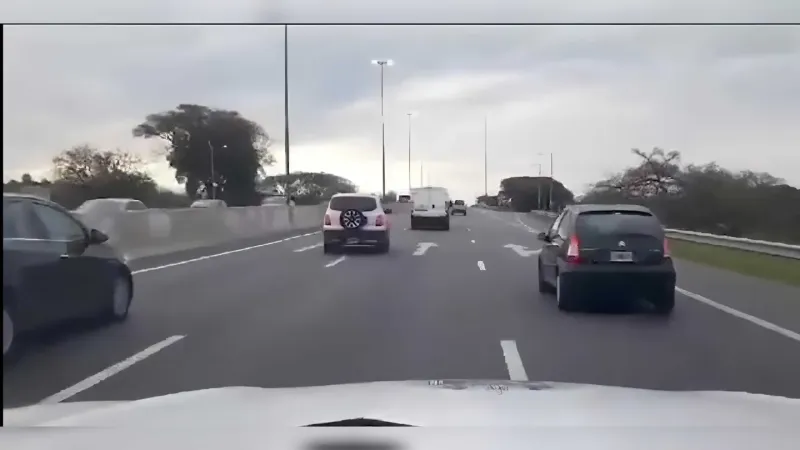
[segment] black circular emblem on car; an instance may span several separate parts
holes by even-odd
[[[349,229],[356,229],[361,227],[366,223],[366,219],[362,212],[356,209],[350,209],[343,212],[340,217],[340,223],[344,228]]]

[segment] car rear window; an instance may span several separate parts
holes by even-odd
[[[659,220],[651,214],[643,212],[631,211],[597,211],[582,213],[578,216],[576,223],[576,232],[580,238],[589,238],[595,236],[608,236],[632,234],[642,234],[662,238],[664,234],[663,228]]]
[[[336,211],[343,211],[351,209],[355,209],[364,212],[376,210],[377,206],[376,198],[368,197],[345,196],[331,198],[329,208]]]
[[[465,204],[463,200],[456,200],[455,203],[455,205],[458,205],[463,206]]]

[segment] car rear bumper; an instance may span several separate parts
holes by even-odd
[[[439,227],[449,223],[449,216],[446,212],[444,215],[424,215],[426,216],[412,214],[411,219],[415,226],[423,227],[428,226],[434,226]]]
[[[567,284],[572,294],[582,298],[604,303],[608,303],[616,301],[631,301],[642,298],[656,300],[663,295],[671,295],[674,291],[677,277],[672,262],[668,260],[662,264],[649,266],[628,266],[613,264],[591,264],[587,265],[565,264],[560,267],[559,273],[561,277],[562,288]]]
[[[345,245],[346,246],[374,245],[383,244],[389,241],[389,230],[323,230],[323,239],[325,244]]]

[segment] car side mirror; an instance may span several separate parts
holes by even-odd
[[[392,209],[390,208],[384,208],[384,212],[387,214],[392,214]]]
[[[540,232],[537,236],[537,239],[544,242],[550,242],[550,239],[548,235],[544,232]]]
[[[88,242],[90,245],[103,243],[109,240],[109,236],[99,230],[95,229],[91,229],[89,233]]]

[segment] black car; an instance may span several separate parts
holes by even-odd
[[[538,238],[546,243],[538,257],[539,292],[555,293],[559,310],[572,311],[591,306],[610,306],[621,303],[629,303],[642,299],[649,301],[657,313],[668,315],[674,309],[676,276],[663,226],[649,209],[636,205],[608,205],[583,204],[568,206],[555,220],[547,232],[539,233]]]
[[[97,317],[112,321],[121,321],[127,317],[133,294],[132,272],[126,264],[106,242],[109,238],[99,230],[89,229],[64,208],[54,202],[30,195],[3,193],[3,270],[4,276],[3,299],[3,355],[6,356],[13,347],[14,338],[22,333],[44,328],[71,319]]]

